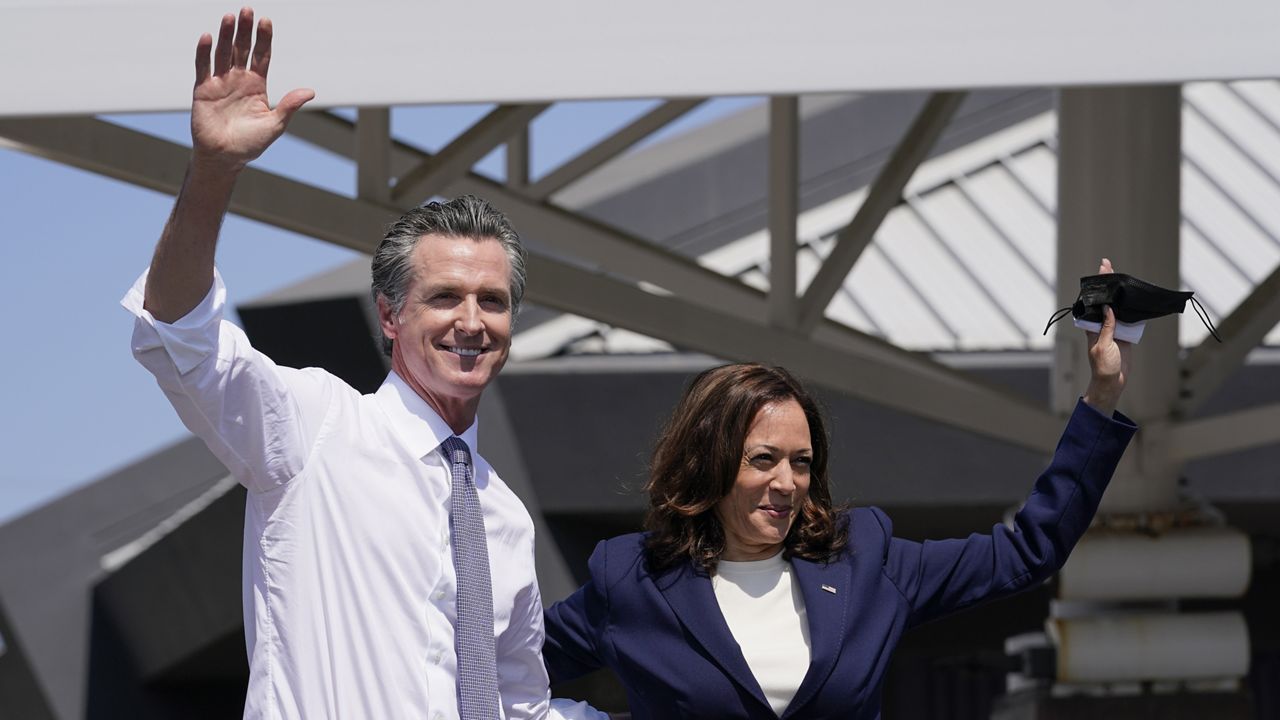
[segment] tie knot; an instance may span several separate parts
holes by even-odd
[[[470,466],[471,462],[471,457],[469,448],[466,442],[456,436],[451,436],[443,441],[442,446],[449,460],[453,464],[464,464]]]

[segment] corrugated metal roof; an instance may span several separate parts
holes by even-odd
[[[1055,305],[1056,116],[1047,112],[931,160],[920,167],[904,194],[906,200],[891,212],[825,312],[827,317],[915,351],[1045,350],[1052,344],[1041,332]],[[1194,290],[1215,321],[1226,317],[1280,262],[1280,80],[1184,85],[1181,262],[1182,287]],[[577,317],[565,316],[517,335],[515,354],[520,359],[557,354],[659,352],[672,350],[667,344]],[[832,246],[834,234],[852,218],[864,196],[860,190],[806,211],[799,218],[798,286],[806,287]],[[700,263],[757,287],[768,288],[768,230],[762,229],[701,256]],[[1208,334],[1193,312],[1180,317],[1182,345],[1195,346]],[[1264,339],[1264,345],[1280,345],[1280,324]]]

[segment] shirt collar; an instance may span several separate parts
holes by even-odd
[[[437,449],[443,441],[454,434],[444,419],[401,378],[393,370],[375,394],[376,400],[391,422],[396,433],[415,456],[424,457]],[[474,458],[477,452],[478,418],[459,437],[468,445]]]

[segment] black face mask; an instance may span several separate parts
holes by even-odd
[[[1100,323],[1104,321],[1104,306],[1111,306],[1118,322],[1136,323],[1167,315],[1183,313],[1187,300],[1191,302],[1198,315],[1215,339],[1221,340],[1203,308],[1191,291],[1174,291],[1159,287],[1129,275],[1120,273],[1110,273],[1081,277],[1080,282],[1080,293],[1073,306],[1056,311],[1046,327],[1046,335],[1050,326],[1070,313],[1077,320]]]

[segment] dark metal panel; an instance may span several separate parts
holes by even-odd
[[[58,718],[66,720],[80,716],[84,706],[88,646],[91,588],[103,576],[102,557],[141,536],[225,477],[227,472],[199,440],[189,438],[0,527],[0,590],[14,631]]]
[[[245,498],[243,486],[235,487],[99,583],[93,590],[95,623],[107,623],[115,628],[140,679],[155,679],[202,648],[229,634],[242,631],[241,560]]]
[[[0,715],[27,720],[53,720],[53,715],[22,648],[13,632],[4,610],[0,606]]]
[[[242,324],[254,347],[281,365],[292,367],[322,367],[342,379],[362,393],[375,392],[386,377],[387,369],[376,338],[377,328],[371,328],[360,297],[337,298],[268,306],[238,307]]]

